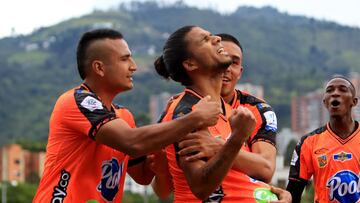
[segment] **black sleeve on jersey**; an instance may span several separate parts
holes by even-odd
[[[140,163],[141,163],[147,159],[147,158],[146,156],[142,156],[134,159],[130,159],[128,162],[128,167],[131,167]]]
[[[294,149],[290,165],[289,178],[290,179],[294,179],[300,181],[301,181],[300,176],[300,156],[302,144],[304,143],[304,141],[307,137],[308,136],[303,136],[299,142],[297,144]]]
[[[95,136],[98,131],[103,124],[107,123],[107,122],[116,118],[116,116],[115,112],[109,111],[101,102],[96,96],[95,94],[88,92],[83,92],[83,91],[79,89],[80,90],[75,90],[74,94],[76,103],[79,109],[83,114],[89,121],[91,124],[91,128],[89,131],[88,135],[91,139],[95,139]],[[86,101],[84,100],[88,100],[90,102],[100,102],[102,106],[102,109],[94,108],[96,109],[91,109],[87,108],[81,103]]]
[[[274,112],[272,108],[268,105],[266,103],[266,107],[262,108],[258,106],[262,104],[261,102],[260,104],[256,105],[256,107],[258,110],[261,116],[261,120],[262,124],[260,128],[257,132],[253,139],[252,139],[250,143],[249,144],[248,142],[250,149],[252,144],[259,141],[263,141],[273,145],[275,148],[276,146],[276,129],[267,129],[266,123],[266,119],[264,115],[264,113],[270,111]]]
[[[292,196],[292,203],[300,203],[301,201],[301,197],[304,189],[307,184],[307,182],[301,181],[289,180],[289,182],[287,186],[286,190],[290,192]]]
[[[179,103],[177,105],[173,112],[173,116],[172,118],[173,120],[185,115],[191,112],[192,111],[192,107],[201,99],[196,96],[192,94],[188,93],[186,93],[181,99]],[[173,144],[175,150],[177,163],[179,167],[180,168],[181,168],[179,164],[179,156],[177,152],[178,152],[182,149],[179,148],[179,143],[177,142]]]
[[[308,134],[304,135],[300,140],[295,147],[292,160],[291,159],[289,175],[289,179],[294,179],[300,181],[307,181],[301,178],[300,177],[300,158],[302,146],[305,141],[308,137],[313,136],[317,134],[319,134],[325,131],[326,130],[326,126],[322,126],[324,127],[321,127]],[[295,156],[297,157],[294,158],[294,155]]]

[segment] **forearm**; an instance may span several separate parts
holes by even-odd
[[[170,121],[152,125],[141,127],[136,129],[132,129],[133,137],[134,138],[129,145],[134,147],[136,151],[140,155],[149,153],[160,148],[164,148],[168,145],[173,143],[177,141],[184,136],[193,131],[199,128],[203,124],[199,120],[195,114],[191,113],[175,120]]]
[[[191,165],[185,165],[184,169],[187,180],[194,195],[203,200],[207,198],[221,183],[228,172],[232,166],[235,158],[239,151],[244,141],[238,136],[231,136],[218,153],[208,161],[202,165],[194,169]],[[185,161],[182,163],[186,163]]]
[[[165,147],[170,144],[175,142],[190,132],[199,128],[204,124],[199,117],[197,113],[192,112],[175,120],[158,124],[155,124],[138,128],[131,128],[121,119],[116,119],[105,124],[101,127],[95,137],[96,141],[106,145],[123,152],[135,158]]]
[[[169,174],[156,175],[151,184],[152,187],[155,193],[160,199],[167,199],[173,190],[173,184],[172,179],[170,174],[168,173]]]
[[[273,175],[275,169],[275,165],[271,159],[266,159],[262,156],[259,154],[242,150],[240,150],[234,162],[234,168],[235,168],[243,172],[249,176],[254,178],[265,182],[268,183],[270,182]]]
[[[134,166],[129,167],[127,171],[128,173],[135,181],[136,182],[141,185],[149,185],[151,182],[155,174],[154,173],[147,165],[145,161],[141,163]]]
[[[289,180],[289,182],[287,186],[286,190],[290,192],[292,197],[292,202],[295,203],[300,203],[301,201],[301,197],[304,189],[307,183],[305,182],[298,181],[294,180]]]

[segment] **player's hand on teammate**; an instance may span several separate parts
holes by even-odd
[[[211,97],[208,95],[200,100],[194,107],[193,113],[194,112],[195,114],[196,112],[199,117],[198,121],[199,120],[200,121],[199,126],[199,128],[202,128],[215,125],[216,124],[221,113],[221,107],[219,103],[214,101],[211,101]]]
[[[243,107],[239,106],[237,109],[233,109],[229,118],[230,123],[233,135],[234,134],[236,134],[242,136],[243,141],[247,140],[248,138],[252,133],[255,127],[256,122],[255,117],[251,111],[245,107]]]
[[[147,156],[147,161],[151,170],[157,175],[162,175],[168,173],[168,164],[165,150],[162,150],[155,152]]]
[[[277,187],[271,186],[271,192],[272,192],[277,195],[279,200],[274,201],[270,201],[270,203],[291,203],[292,201],[292,197],[290,193],[290,192],[287,191],[283,189]]]
[[[179,143],[179,147],[181,150],[177,153],[181,156],[186,156],[185,160],[190,161],[198,160],[201,159],[206,158],[210,158],[216,154],[220,149],[223,146],[224,142],[221,138],[219,139],[215,137],[212,136],[207,128],[203,129],[189,134],[182,139]]]

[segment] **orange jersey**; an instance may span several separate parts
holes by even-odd
[[[295,149],[292,158],[289,179],[298,181],[307,182],[313,175],[315,192],[314,202],[330,202],[351,203],[360,202],[360,150],[359,146],[360,142],[360,130],[358,122],[356,122],[356,130],[347,139],[342,139],[331,130],[329,124],[316,130],[309,134],[302,137]]]
[[[49,134],[45,163],[44,172],[35,196],[32,202],[86,202],[90,200],[95,200],[98,202],[121,202],[123,188],[127,165],[129,157],[123,153],[102,144],[96,142],[94,139],[99,128],[105,123],[114,119],[121,118],[125,120],[131,127],[135,127],[134,121],[130,112],[124,108],[118,108],[114,106],[111,110],[108,110],[97,96],[88,88],[84,85],[66,92],[57,100],[50,119]]]
[[[221,202],[225,203],[232,202],[257,203],[256,199],[261,199],[263,194],[267,192],[269,187],[268,185],[260,181],[255,180],[236,170],[230,168],[230,170],[217,190],[213,192],[211,196],[205,202]],[[187,182],[184,174],[182,170],[178,165],[176,152],[178,149],[177,143],[169,145],[166,149],[170,172],[173,178],[174,190],[174,202],[177,203],[190,202],[195,203],[202,202],[193,195]],[[199,101],[201,97],[193,91],[187,88],[185,92],[181,93],[171,100],[162,119],[163,122],[175,119],[192,111],[193,106]],[[231,133],[230,125],[227,117],[230,113],[231,107],[224,102],[223,103],[224,115],[221,115],[216,125],[209,128],[210,133],[214,136],[221,136],[222,139],[226,140]]]
[[[235,96],[230,105],[234,109],[240,106],[246,107],[255,115],[256,123],[254,131],[250,137],[247,143],[247,147],[242,149],[245,150],[251,151],[252,144],[258,141],[262,141],[267,142],[271,144],[276,147],[277,120],[276,115],[270,105],[269,105],[264,101],[244,92],[238,90],[234,90],[236,91]]]

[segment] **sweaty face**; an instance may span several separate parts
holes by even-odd
[[[195,27],[186,35],[187,49],[191,55],[191,59],[200,67],[204,67],[225,70],[231,63],[231,59],[228,54],[224,49],[221,43],[221,38],[213,35],[209,32],[199,27]]]
[[[241,77],[243,69],[242,65],[242,61],[243,57],[242,52],[239,46],[238,47],[235,43],[228,41],[222,41],[222,43],[226,52],[228,53],[232,60],[232,64],[228,67],[224,74],[223,79],[221,94],[221,96],[225,98],[227,97],[231,97],[230,99],[231,99],[236,85],[238,81]]]
[[[336,78],[331,80],[327,83],[323,100],[325,106],[328,110],[330,114],[330,116],[339,116],[344,115],[348,113],[351,113],[351,108],[356,105],[357,101],[357,99],[353,95],[351,90],[351,84],[347,81],[344,79],[340,78]]]
[[[113,88],[120,92],[128,90],[133,87],[133,81],[132,76],[134,72],[135,72],[137,68],[135,63],[132,57],[131,52],[125,40],[123,39],[106,39],[106,41],[104,44],[104,48],[106,48],[108,53],[105,57],[104,63],[105,73],[104,77],[106,78],[106,82],[109,84],[109,88]]]

